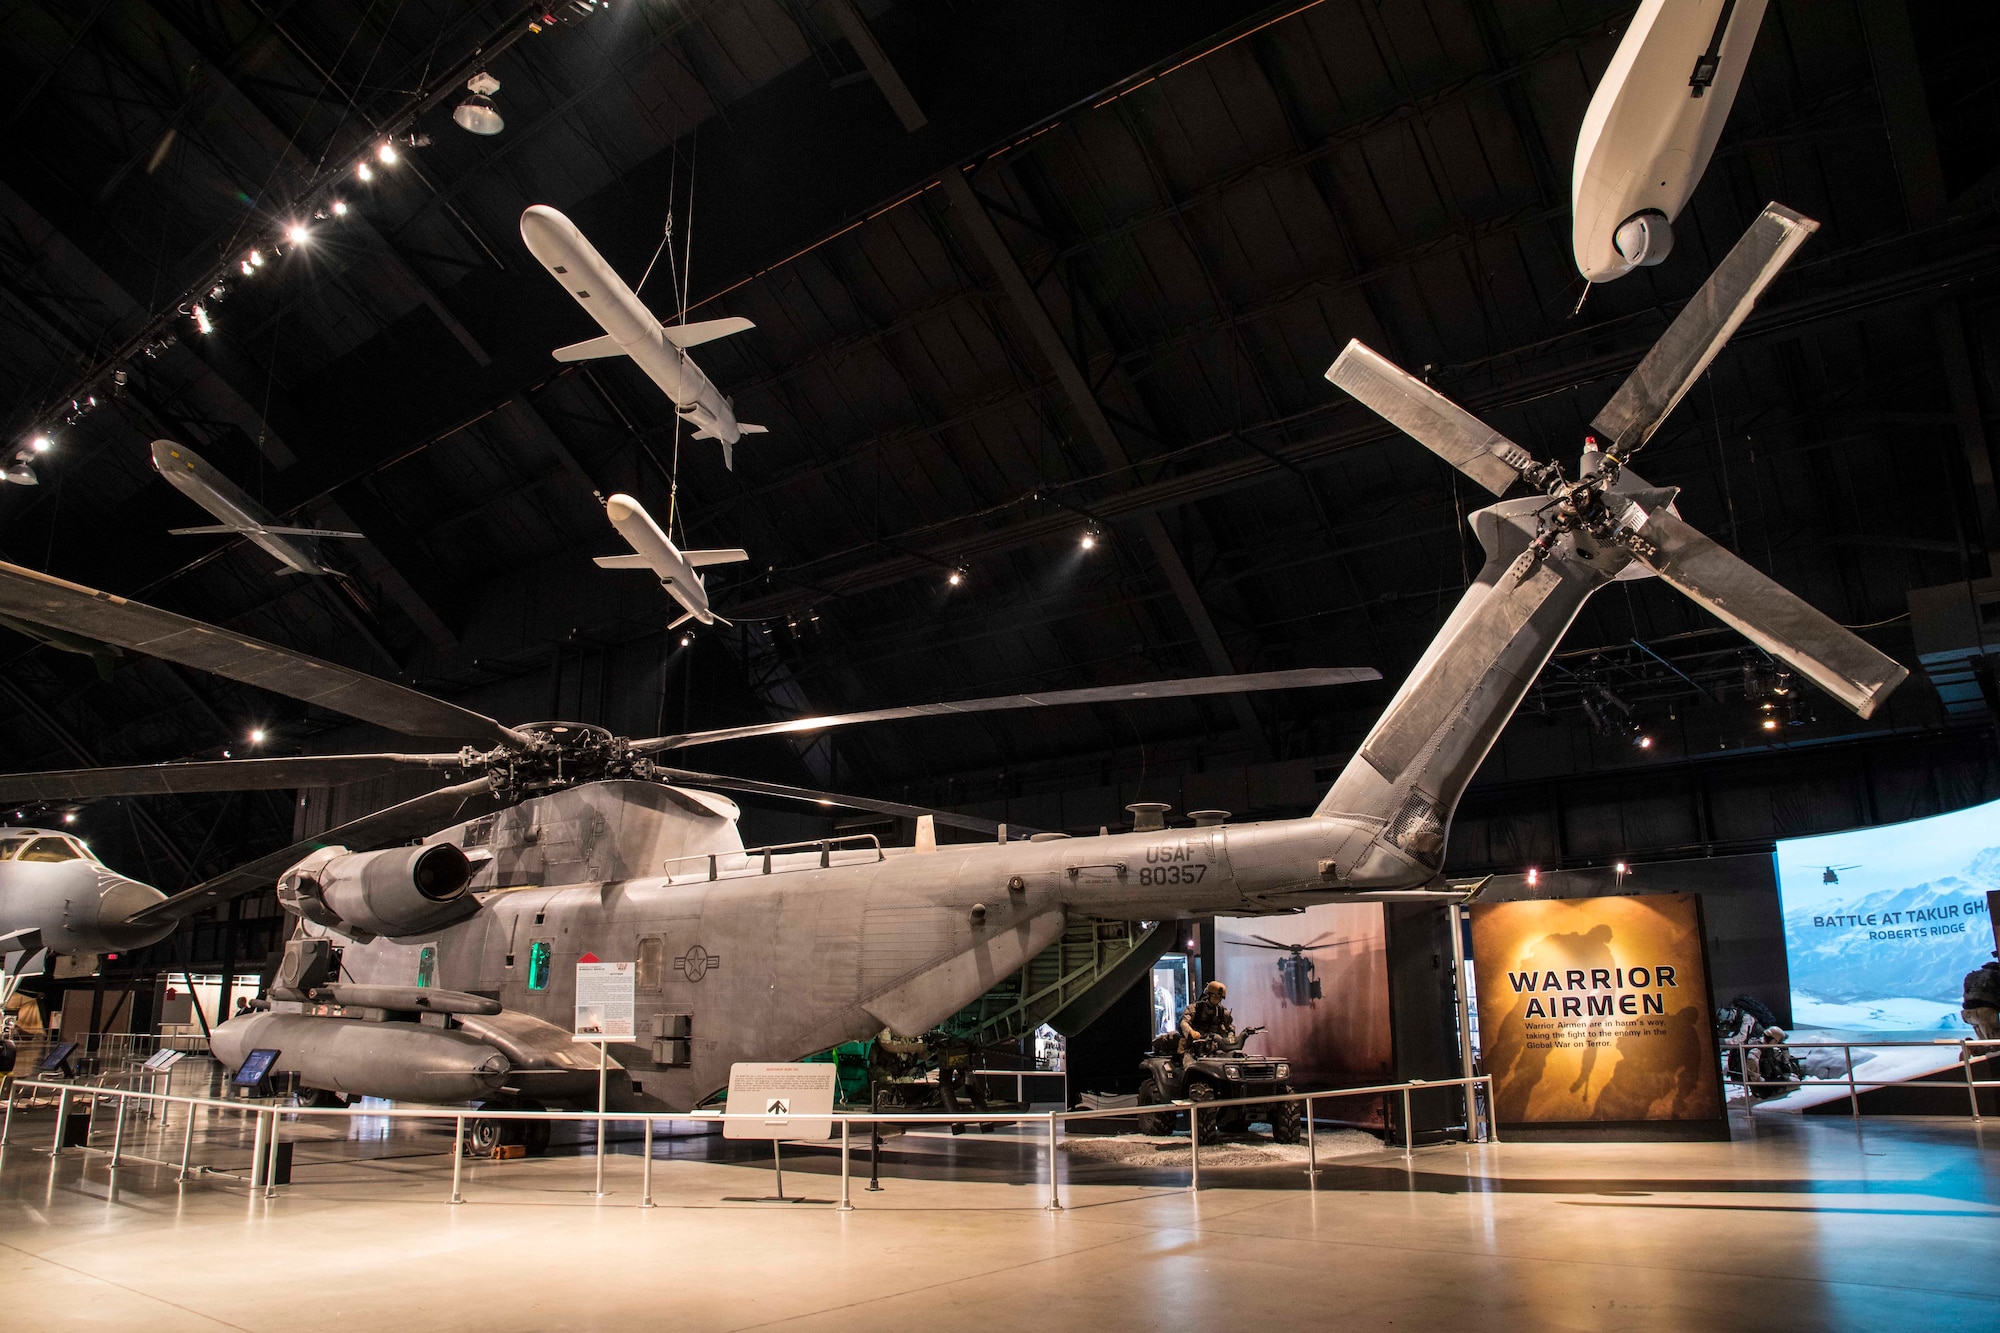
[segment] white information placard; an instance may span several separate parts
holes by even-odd
[[[184,1056],[184,1052],[170,1048],[162,1048],[147,1059],[142,1067],[149,1072],[158,1073],[165,1072],[180,1061]]]
[[[732,1065],[725,1108],[726,1119],[724,1135],[725,1139],[806,1140],[830,1138],[834,1132],[832,1116],[837,1068],[833,1063],[737,1063]],[[735,1119],[737,1115],[761,1116],[757,1119]]]
[[[635,1034],[636,962],[604,962],[587,955],[576,967],[574,1041],[634,1040]]]

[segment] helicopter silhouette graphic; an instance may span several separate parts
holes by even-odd
[[[1249,940],[1227,939],[1223,942],[1249,948],[1282,951],[1284,955],[1276,960],[1281,983],[1281,991],[1287,1004],[1306,1008],[1322,997],[1323,991],[1312,959],[1305,955],[1312,952],[1358,942],[1356,938],[1327,941],[1325,934],[1310,942],[1295,944],[1281,943],[1260,935],[1253,935]]]
[[[1838,872],[1863,867],[1859,863],[1848,865],[1827,865],[1819,867],[1822,871],[1822,883],[1826,885],[1838,885],[1840,881]]]

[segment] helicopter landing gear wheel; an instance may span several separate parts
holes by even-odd
[[[1199,1108],[1201,1103],[1217,1100],[1219,1095],[1212,1085],[1205,1083],[1192,1083],[1187,1090],[1187,1099],[1196,1105],[1190,1109],[1191,1131],[1203,1145],[1219,1142],[1221,1134],[1218,1112],[1212,1110],[1204,1113]]]
[[[541,1119],[479,1119],[468,1121],[466,1132],[466,1152],[468,1156],[489,1157],[501,1145],[520,1145],[530,1157],[546,1156],[550,1142],[551,1126]],[[480,1109],[498,1111],[544,1111],[546,1106],[532,1099],[494,1098],[482,1103]]]
[[[1271,1111],[1270,1121],[1273,1142],[1287,1145],[1299,1143],[1303,1136],[1302,1127],[1303,1119],[1300,1102],[1275,1103]]]

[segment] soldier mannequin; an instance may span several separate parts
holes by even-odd
[[[1219,981],[1211,981],[1204,987],[1201,998],[1188,1006],[1182,1014],[1179,1025],[1184,1055],[1207,1038],[1225,1038],[1234,1033],[1235,1026],[1232,1014],[1223,1002],[1226,998],[1226,987]]]

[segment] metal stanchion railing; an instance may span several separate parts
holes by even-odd
[[[654,1120],[650,1115],[643,1120],[643,1155],[641,1208],[650,1208],[655,1206],[652,1199],[652,1179]],[[843,1152],[843,1176],[845,1172],[845,1156]],[[843,1122],[843,1137],[847,1128]]]
[[[1748,1110],[1755,1110],[1755,1087],[1778,1087],[1791,1091],[1815,1087],[1845,1087],[1852,1120],[1859,1121],[1858,1097],[1860,1090],[1900,1086],[1943,1086],[1922,1081],[1948,1070],[1952,1065],[1893,1078],[1871,1079],[1857,1077],[1854,1050],[1869,1051],[1903,1048],[1932,1049],[1956,1044],[1959,1057],[1953,1064],[1962,1066],[1973,1119],[1984,1119],[1977,1097],[1978,1090],[2000,1088],[2000,1080],[1980,1080],[1974,1077],[1973,1063],[2000,1058],[2000,1040],[1966,1038],[1925,1041],[1869,1040],[1847,1041],[1722,1042],[1724,1083],[1744,1088]],[[1774,1079],[1752,1077],[1752,1052],[1790,1049],[1811,1050],[1816,1049],[1841,1050],[1844,1068],[1832,1078]],[[1737,1057],[1733,1077],[1728,1055],[1733,1052]]]
[[[1303,1109],[1308,1159],[1307,1176],[1310,1191],[1317,1191],[1317,1162],[1314,1118],[1313,1097],[1309,1094],[1305,1097]]]
[[[1050,1211],[1061,1210],[1058,1183],[1058,1158],[1057,1135],[1058,1113],[1049,1111],[1047,1126],[1047,1143],[1049,1178],[1049,1201],[1047,1206]]]
[[[851,1176],[850,1153],[850,1121],[843,1119],[840,1126],[841,1132],[841,1150],[840,1157],[841,1179],[841,1192],[840,1211],[853,1211],[850,1189]],[[650,1166],[650,1137],[648,1143],[648,1153]]]
[[[165,1111],[177,1102],[186,1109],[177,1181],[184,1182],[191,1174],[246,1182],[252,1197],[275,1198],[283,1116],[306,1119],[452,1121],[453,1128],[452,1203],[464,1203],[465,1122],[476,1113],[456,1108],[368,1107],[294,1107],[151,1091],[104,1089],[38,1080],[21,1080],[8,1093],[10,1112],[21,1089],[56,1093],[58,1114],[51,1154],[60,1153],[62,1134],[73,1093],[118,1099],[122,1114],[125,1102],[141,1102]],[[856,1121],[876,1129],[883,1123],[947,1126],[956,1123],[1044,1124],[1049,1173],[1048,1211],[1062,1211],[1060,1135],[1068,1121],[1130,1118],[1128,1108],[1051,1112],[1031,1116],[1018,1112],[910,1114],[837,1112],[832,1118],[840,1122],[842,1209],[852,1212],[851,1185],[852,1126]],[[1490,1096],[1490,1077],[1481,1074],[1470,1079],[1423,1081],[1260,1097],[1170,1104],[1190,1112],[1190,1190],[1199,1189],[1200,1151],[1198,1116],[1238,1107],[1267,1107],[1276,1102],[1301,1102],[1307,1123],[1309,1178],[1316,1189],[1317,1151],[1314,1102],[1327,1098],[1400,1092],[1405,1096],[1418,1087],[1464,1087],[1470,1097],[1483,1084]],[[254,1123],[249,1177],[192,1164],[194,1128],[200,1112],[249,1114]],[[622,1116],[612,1113],[480,1110],[477,1119],[559,1121],[590,1123],[601,1136],[612,1119],[641,1119],[645,1142],[640,1206],[651,1206],[651,1144],[656,1116]],[[765,1122],[764,1115],[701,1112],[665,1117],[706,1123],[734,1119]],[[114,1136],[113,1165],[129,1160],[172,1169],[177,1164],[123,1151],[122,1131]],[[1406,1131],[1403,1155],[1410,1157],[1414,1144]],[[11,1132],[10,1120],[0,1132]]]

